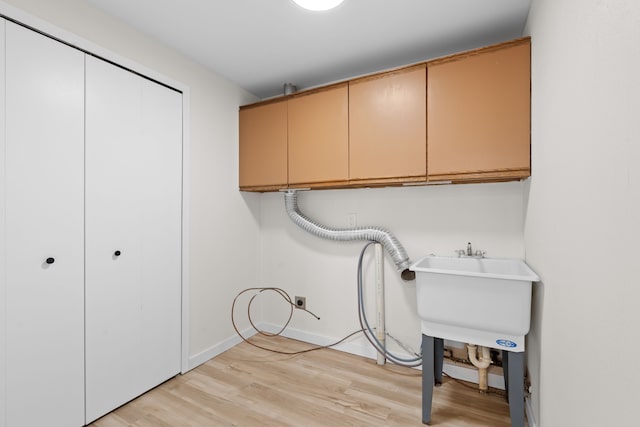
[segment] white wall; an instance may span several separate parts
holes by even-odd
[[[535,288],[533,329],[529,337],[529,367],[533,381],[533,404],[539,426],[638,426],[638,385],[640,381],[637,357],[640,352],[638,328],[640,324],[638,265],[640,230],[640,3],[636,0],[603,1],[599,0],[533,0],[526,31],[532,36],[532,167],[525,226],[526,260],[542,277],[543,283]]]
[[[0,414],[6,413],[5,405],[6,403],[6,368],[5,352],[6,340],[6,298],[4,281],[6,276],[6,269],[5,265],[6,255],[5,249],[6,233],[6,227],[3,225],[0,229],[0,266],[0,297],[2,300],[0,304],[0,383]],[[5,139],[5,84],[0,84],[0,103],[0,132],[0,162],[4,169],[6,144]],[[5,24],[4,20],[0,19],[0,82],[5,82]],[[6,185],[4,172],[0,176],[0,206],[5,206],[5,191]],[[5,208],[0,211],[0,225],[5,223],[6,219]],[[4,427],[6,423],[5,416],[1,414],[0,419],[0,426]]]
[[[258,259],[259,229],[259,195],[244,195],[237,191],[238,161],[238,106],[256,100],[253,96],[176,52],[103,13],[82,0],[51,1],[47,0],[10,0],[5,2],[62,29],[75,34],[99,46],[165,75],[188,86],[190,90],[190,174],[187,178],[189,184],[190,204],[185,208],[189,212],[190,234],[190,355],[220,349],[234,333],[229,321],[230,305],[233,297],[239,289],[257,281],[258,269],[246,268],[246,261]]]
[[[384,226],[396,235],[414,262],[430,253],[453,256],[456,249],[464,248],[469,240],[476,248],[486,250],[489,256],[524,257],[523,230],[523,182],[508,183],[339,190],[317,190],[301,193],[298,198],[300,210],[307,216],[325,225],[339,228],[348,227],[348,214],[356,213],[359,226]],[[283,193],[271,193],[262,195],[261,232],[261,286],[280,286],[293,297],[297,295],[307,297],[307,308],[320,317],[320,322],[300,311],[295,312],[290,328],[302,332],[302,338],[326,337],[325,342],[338,339],[359,328],[357,312],[356,275],[357,259],[364,242],[333,242],[312,236],[296,226],[286,215]],[[416,314],[415,282],[402,282],[389,256],[385,254],[387,325],[389,332],[418,351],[420,346],[420,322]],[[265,321],[281,325],[288,314],[286,304],[275,298],[265,296]],[[346,350],[359,352],[357,348],[363,341],[358,339]],[[372,280],[370,283],[370,301],[374,297]],[[366,259],[372,260],[373,250]],[[397,345],[389,347],[399,352]]]

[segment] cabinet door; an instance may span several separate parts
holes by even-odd
[[[239,185],[241,189],[247,189],[259,187],[267,189],[278,189],[287,187],[287,105],[286,100],[274,103],[263,105],[240,110],[239,119],[240,123],[239,134],[239,156],[240,160],[239,169]]]
[[[141,394],[178,373],[180,369],[181,299],[181,207],[182,99],[181,94],[122,69],[88,56],[86,81],[86,422],[91,421]]]
[[[430,64],[428,68],[428,134],[427,138],[429,179],[442,179],[462,177],[501,177],[528,176],[530,169],[530,46],[528,40],[503,47],[477,52],[451,60]]]
[[[424,66],[414,69],[377,76],[351,82],[349,86],[349,133],[350,155],[350,180],[382,180],[392,178],[421,177],[423,181],[426,176],[426,72]]]
[[[288,112],[288,128],[289,184],[303,184],[344,182],[348,180],[348,144],[348,87],[346,83],[338,86],[303,95],[289,99]]]
[[[6,426],[84,426],[84,246],[83,242],[84,174],[84,53],[12,23],[6,23],[6,95],[6,141],[4,167],[5,195],[5,275],[6,344]]]

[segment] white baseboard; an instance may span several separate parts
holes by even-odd
[[[448,375],[457,379],[478,384],[478,374],[477,370],[471,367],[462,366],[450,363],[446,359],[442,370]],[[290,328],[286,328],[281,335],[285,337],[302,341],[318,345],[327,345],[337,341],[335,338],[329,338]],[[331,348],[338,350],[372,359],[376,359],[377,355],[376,351],[367,343],[358,343],[345,342]],[[504,390],[505,388],[503,375],[490,373],[488,375],[488,385],[493,388]],[[281,326],[265,323],[263,323],[258,326],[266,332],[275,333],[281,329]],[[407,353],[405,356],[410,357]]]
[[[324,346],[329,345],[339,340],[341,338],[332,338],[309,333],[304,331],[292,328],[286,328],[280,335],[284,337],[301,341],[320,346]],[[330,348],[359,356],[360,356],[376,360],[377,354],[376,350],[367,343],[356,343],[346,341]],[[261,323],[258,327],[265,332],[276,333],[282,328],[281,326],[268,323]]]
[[[216,356],[228,350],[242,342],[242,339],[237,335],[235,335],[219,343],[214,345],[199,353],[189,357],[188,362],[188,370],[191,370],[204,363]],[[244,331],[240,331],[245,338],[249,338],[257,333],[253,328],[249,328]]]
[[[477,369],[453,363],[446,359],[445,360],[443,366],[444,373],[453,378],[477,384],[479,382]],[[503,375],[488,372],[488,385],[493,388],[503,390],[505,390],[504,378]]]
[[[238,344],[243,341],[239,336],[235,335],[189,358],[189,370],[194,368]],[[329,345],[335,342],[339,339],[323,336],[292,328],[288,328],[280,334],[281,336],[321,346]],[[442,370],[449,376],[461,380],[473,383],[478,383],[478,375],[476,369],[451,363],[446,359]],[[351,342],[347,341],[332,347],[333,349],[360,356],[372,359],[377,359],[377,352],[368,343],[362,342]],[[505,390],[503,376],[498,374],[488,373],[488,382],[489,386],[497,389]],[[276,333],[281,330],[281,325],[277,325],[268,323],[260,323],[256,325],[260,330],[271,333]],[[256,334],[256,331],[252,328],[248,328],[241,332],[246,339]]]
[[[229,349],[242,342],[242,340],[239,336],[235,335],[197,354],[190,356],[188,360],[188,370],[193,369]],[[281,336],[321,346],[325,346],[334,343],[339,339],[322,336],[291,328],[288,328],[280,334]],[[377,355],[376,350],[366,343],[343,342],[331,348],[348,353],[372,359],[376,359]],[[276,325],[268,323],[259,323],[255,325],[261,330],[270,333],[277,333],[282,328],[281,325]],[[241,332],[244,337],[248,338],[258,333],[251,327]]]

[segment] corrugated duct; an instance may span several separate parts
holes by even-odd
[[[320,224],[310,219],[300,212],[298,206],[296,190],[287,190],[285,193],[285,204],[287,213],[293,222],[306,231],[318,237],[330,240],[341,241],[374,241],[382,244],[385,249],[391,257],[401,275],[402,279],[406,281],[415,279],[415,272],[409,270],[411,262],[404,248],[395,236],[389,231],[382,227],[358,227],[346,229],[333,229]]]

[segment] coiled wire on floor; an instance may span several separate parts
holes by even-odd
[[[287,292],[280,288],[274,287],[257,287],[246,289],[237,294],[233,301],[231,311],[231,319],[232,325],[235,331],[242,340],[248,344],[264,350],[280,354],[289,355],[293,355],[305,353],[322,349],[330,348],[343,342],[355,335],[364,331],[360,330],[355,331],[336,342],[325,346],[315,346],[308,349],[298,351],[290,352],[273,349],[261,346],[254,343],[245,338],[239,330],[235,322],[235,309],[236,303],[239,297],[244,294],[252,291],[256,292],[251,298],[247,306],[247,317],[253,329],[258,333],[264,336],[270,337],[279,336],[287,327],[291,321],[295,309],[305,311],[319,320],[321,319],[310,311],[305,308],[296,307],[293,301]],[[258,328],[253,321],[251,314],[251,306],[258,295],[266,291],[271,291],[276,293],[282,297],[290,306],[290,312],[287,320],[278,332],[272,333],[264,331]]]

